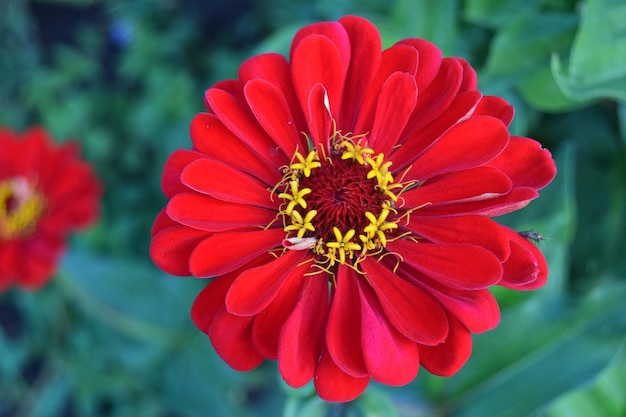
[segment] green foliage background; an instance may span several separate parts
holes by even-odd
[[[626,3],[621,0],[319,0],[245,0],[232,2],[192,0],[0,0],[0,124],[20,131],[33,124],[43,124],[59,141],[71,138],[82,142],[85,158],[92,162],[106,187],[102,219],[96,227],[75,237],[56,278],[39,292],[11,291],[0,296],[0,416],[166,416],[353,416],[484,416],[617,417],[626,415],[626,149]],[[517,109],[512,133],[534,137],[553,152],[559,171],[556,179],[529,208],[499,220],[521,230],[535,229],[547,237],[541,244],[551,270],[549,285],[531,294],[495,289],[503,310],[502,324],[495,330],[475,337],[474,355],[454,378],[438,378],[422,372],[410,386],[393,388],[372,385],[358,401],[343,405],[327,404],[315,397],[310,386],[296,391],[283,385],[272,361],[249,373],[236,373],[221,362],[206,339],[190,322],[188,309],[204,283],[197,279],[169,277],[153,267],[147,255],[151,222],[166,202],[160,191],[160,175],[165,158],[176,148],[189,148],[188,127],[192,117],[203,109],[203,91],[218,80],[235,77],[241,60],[266,50],[286,53],[295,30],[312,21],[336,19],[354,13],[370,19],[379,27],[386,47],[405,37],[424,37],[436,43],[447,55],[466,57],[478,71],[481,91],[506,97]]]

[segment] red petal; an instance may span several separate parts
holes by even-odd
[[[305,114],[311,130],[316,130],[311,127],[311,121],[319,118],[318,112],[326,113],[327,109],[323,106],[310,108],[310,98],[313,88],[318,85],[322,86],[327,94],[331,113],[335,119],[339,113],[341,106],[341,100],[345,78],[347,71],[347,62],[343,62],[345,58],[335,44],[326,36],[316,34],[307,36],[298,43],[293,51],[291,60],[292,66],[292,76],[297,95],[302,107],[308,110]],[[339,25],[343,34],[347,43],[347,36],[343,28]]]
[[[189,263],[191,255],[200,242],[207,238],[210,234],[206,232],[189,228],[185,226],[173,226],[160,231],[153,236],[150,245],[150,255],[156,266],[171,275],[184,276],[192,275],[189,268]]]
[[[205,158],[190,163],[183,171],[181,175],[181,181],[190,188],[199,192],[227,202],[243,204],[267,208],[271,210],[277,210],[279,202],[272,202],[270,196],[271,190],[254,178],[221,162]]]
[[[200,113],[193,118],[191,125],[190,133],[194,145],[194,149],[261,180],[268,185],[273,186],[280,181],[282,176],[277,168],[258,156],[259,154],[246,145],[229,130],[224,125],[214,114]]]
[[[394,73],[404,73],[413,74],[417,71],[418,59],[418,54],[414,47],[406,45],[395,45],[383,52],[380,67],[368,88],[357,116],[357,120],[354,129],[354,133],[366,133],[371,131],[380,94],[381,89],[386,80]]]
[[[477,105],[473,114],[477,116],[482,115],[492,116],[499,119],[508,127],[513,119],[514,113],[514,108],[505,99],[495,96],[484,96]]]
[[[490,165],[499,168],[511,178],[515,187],[527,187],[537,189],[541,189],[551,182],[556,174],[556,167],[549,151],[542,148],[540,144],[536,141],[528,138],[518,137],[512,137],[506,149],[495,159],[488,164]]]
[[[251,336],[253,317],[243,317],[231,315],[223,308],[217,314],[209,330],[209,335],[211,342],[219,356],[230,366],[237,371],[248,371],[253,369],[260,365],[264,359],[256,350],[253,345]]]
[[[478,167],[472,169],[454,172],[449,174],[432,178],[426,181],[420,186],[401,195],[407,209],[418,207],[426,204],[434,206],[445,205],[456,202],[477,201],[493,198],[508,193],[512,187],[511,181],[502,171],[488,167]]]
[[[304,284],[304,280],[298,279],[287,280],[272,303],[265,309],[256,316],[253,327],[253,341],[257,350],[265,357],[269,359],[277,359],[278,355],[278,347],[280,331],[283,325],[295,307]]]
[[[503,150],[509,141],[509,133],[503,123],[499,119],[483,116],[478,116],[462,122],[453,127],[427,149],[424,153],[419,156],[406,178],[424,180],[445,173],[473,168],[489,162]]]
[[[419,129],[404,133],[401,146],[397,147],[390,155],[389,160],[393,162],[393,169],[397,172],[409,165],[432,143],[453,126],[469,117],[480,99],[482,95],[477,91],[472,91],[463,93],[455,97],[453,101],[443,114],[424,127]]]
[[[358,397],[366,388],[370,380],[369,376],[361,377],[354,377],[346,373],[336,365],[328,352],[323,351],[316,368],[314,383],[317,393],[323,400],[331,402],[344,402],[351,401]]]
[[[345,83],[341,112],[337,121],[340,129],[346,132],[353,131],[362,101],[369,85],[378,70],[381,60],[382,48],[380,36],[376,27],[367,20],[356,16],[347,16],[339,20],[348,35],[351,47],[351,59]]]
[[[190,270],[195,277],[209,277],[218,276],[236,269],[260,255],[280,246],[280,242],[284,237],[284,232],[281,228],[247,232],[226,232],[213,235],[199,243],[193,251],[189,260]]]
[[[407,132],[412,132],[417,130],[430,123],[445,112],[459,92],[462,80],[463,69],[457,60],[451,58],[447,58],[442,61],[436,77],[427,88],[420,88],[420,93],[412,116],[407,125]]]
[[[347,72],[350,62],[351,55],[350,40],[346,31],[342,24],[338,22],[321,22],[308,25],[300,29],[295,35],[293,39],[290,52],[291,62],[293,67],[295,51],[300,47],[302,42],[312,37],[319,36],[327,39],[337,51],[340,58],[342,68],[344,73]],[[326,62],[322,59],[321,61],[317,61],[318,67],[320,62]],[[303,67],[304,71],[309,67]]]
[[[244,89],[244,93],[249,106],[258,121],[268,134],[283,151],[287,155],[291,155],[298,149],[302,150],[306,149],[302,134],[296,128],[295,120],[291,114],[287,100],[279,89],[269,82],[262,79],[253,79],[246,83]]]
[[[279,89],[287,101],[298,132],[306,131],[306,123],[302,109],[298,101],[292,81],[291,76],[291,66],[285,57],[276,53],[268,53],[252,57],[242,63],[239,69],[239,78],[244,84],[253,79],[262,79],[269,82]]]
[[[192,306],[191,313],[191,317],[194,323],[199,330],[208,334],[210,328],[218,312],[224,308],[224,299],[229,288],[240,272],[235,270],[234,272],[212,279],[197,296]]]
[[[408,120],[415,107],[418,95],[417,86],[412,75],[406,73],[396,72],[386,80],[381,89],[371,132],[368,136],[369,145],[375,149],[377,153],[382,153],[388,155],[391,150],[398,140],[405,127]]]
[[[463,92],[475,90],[477,87],[477,76],[475,71],[468,62],[464,59],[460,58],[455,59],[462,65],[463,69],[463,78],[461,86],[458,92]]]
[[[323,343],[323,336],[328,314],[328,285],[326,281],[318,276],[307,277],[307,282],[301,293],[300,300],[281,330],[278,355],[278,370],[288,384],[293,387],[299,387],[304,385],[313,378]]]
[[[373,379],[378,382],[394,386],[404,385],[412,381],[417,375],[419,368],[419,361],[417,344],[399,333],[387,319],[376,297],[371,289],[361,281],[357,281],[360,290],[359,292],[361,304],[361,342],[366,368]]]
[[[242,272],[229,290],[225,301],[227,309],[231,314],[245,316],[256,315],[268,306],[275,298],[286,280],[297,279],[302,279],[303,275],[310,267],[309,263],[301,263],[309,253],[303,251],[288,251],[276,259],[264,265]]]
[[[363,377],[368,375],[364,362],[361,344],[361,322],[359,292],[357,285],[355,272],[348,267],[339,266],[336,280],[336,290],[332,298],[326,334],[326,342],[329,353],[335,364],[345,372],[356,377]]]
[[[460,289],[478,289],[487,287],[500,281],[502,274],[502,267],[500,262],[494,254],[481,247],[468,244],[441,244],[417,243],[407,240],[388,241],[387,247],[389,251],[398,253],[402,257],[404,262],[437,281],[449,287]]]
[[[217,88],[210,88],[205,94],[207,101],[219,119],[234,135],[238,137],[257,154],[271,165],[277,169],[289,161],[277,148],[275,144],[267,135],[258,123],[248,107],[238,100],[232,95],[225,91]]]
[[[533,290],[542,287],[547,282],[548,274],[548,269],[546,261],[543,255],[538,248],[534,244],[511,229],[505,228],[511,241],[511,255],[503,265],[504,269],[503,278],[499,285],[517,290]]]
[[[422,366],[432,374],[440,376],[450,376],[456,374],[467,361],[471,355],[472,347],[472,336],[468,329],[453,316],[449,315],[450,330],[449,335],[445,342],[436,346],[419,346],[419,352]]]
[[[437,344],[444,340],[448,331],[446,315],[438,302],[421,289],[400,278],[378,262],[369,257],[361,263],[366,274],[366,278],[374,290],[387,317],[397,330],[412,341],[424,344]]]
[[[167,213],[169,217],[179,223],[192,228],[212,232],[220,232],[245,227],[264,227],[271,223],[276,217],[276,211],[269,210],[247,205],[228,203],[208,196],[191,193],[183,193],[173,196],[167,207]]]
[[[444,217],[428,217],[412,216],[412,221],[404,227],[417,235],[425,238],[434,243],[467,243],[483,247],[493,253],[502,261],[506,260],[509,256],[510,252],[509,238],[503,228],[498,223],[484,216],[472,216]]]
[[[307,112],[310,138],[315,148],[326,150],[328,140],[331,134],[332,119],[331,115],[326,106],[327,93],[326,90],[322,84],[317,84],[312,89],[308,101]]]
[[[180,176],[183,169],[191,163],[205,156],[195,151],[180,149],[173,152],[168,158],[165,164],[162,177],[162,190],[166,197],[170,198],[177,193],[189,191],[188,187],[183,185],[180,180]]]
[[[419,211],[420,216],[442,216],[465,215],[472,214],[493,217],[503,215],[520,209],[526,206],[533,199],[539,196],[538,192],[530,188],[513,188],[508,194],[478,201],[458,202],[446,205],[428,206],[423,207]]]
[[[419,90],[422,91],[426,89],[433,81],[440,70],[442,63],[442,53],[437,46],[426,40],[417,38],[410,38],[401,41],[391,47],[393,48],[397,45],[405,45],[410,46],[418,52],[419,61],[419,65],[416,72],[416,80]]]
[[[480,333],[495,328],[499,322],[500,318],[500,312],[499,307],[495,298],[488,289],[476,290],[459,290],[448,287],[422,276],[420,282],[428,292],[442,304],[449,314],[453,314],[458,319],[471,331],[475,333]],[[400,273],[404,272],[400,269]],[[406,272],[410,274],[410,270]]]

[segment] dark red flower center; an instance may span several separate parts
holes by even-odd
[[[370,223],[364,213],[369,212],[378,217],[382,210],[382,204],[385,200],[381,194],[376,188],[377,184],[376,180],[366,178],[370,167],[347,160],[343,160],[338,157],[335,157],[322,161],[321,166],[313,171],[309,177],[301,177],[300,182],[300,188],[310,188],[312,192],[305,197],[309,210],[317,210],[314,223],[318,236],[326,242],[333,240],[333,226],[342,231],[350,230],[361,231]]]
[[[317,256],[318,262],[332,267],[336,263],[344,264],[349,260],[354,266],[369,253],[379,253],[386,246],[388,235],[398,227],[397,220],[387,219],[398,214],[393,205],[398,199],[396,190],[402,190],[406,185],[394,183],[394,178],[389,170],[390,162],[385,162],[382,153],[373,158],[374,150],[353,139],[365,141],[363,136],[358,138],[337,134],[333,137],[340,139],[326,152],[321,153],[332,155],[320,157],[317,150],[310,151],[306,157],[296,151],[292,163],[286,168],[284,177],[275,189],[282,190],[278,196],[284,200],[279,211],[287,234],[282,246],[292,250],[312,250]]]

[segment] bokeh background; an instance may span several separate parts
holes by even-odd
[[[84,157],[93,164],[106,188],[99,225],[74,237],[55,278],[39,292],[10,291],[0,295],[0,417],[113,416],[181,417],[273,416],[302,417],[319,416],[490,416],[626,417],[626,3],[622,0],[239,0],[109,0],[0,0],[0,124],[21,131],[33,124],[44,125],[57,140],[75,139],[82,143]],[[219,360],[205,336],[194,328],[188,315],[192,301],[205,283],[199,279],[170,277],[155,268],[148,257],[151,221],[166,202],[160,191],[160,174],[166,158],[174,149],[191,147],[187,129],[193,116],[203,110],[203,92],[217,80],[236,77],[238,65],[250,55],[270,51],[286,53],[296,29],[313,21],[337,19],[346,14],[359,14],[379,26],[385,47],[405,37],[424,37],[436,43],[447,56],[464,56],[478,71],[481,91],[506,97],[517,108],[512,133],[534,137],[553,152],[559,170],[556,180],[526,209],[498,220],[521,230],[535,230],[547,238],[539,243],[550,265],[550,280],[544,289],[528,294],[496,289],[504,315],[498,329],[475,337],[474,353],[466,366],[453,378],[437,378],[422,371],[415,382],[401,389],[372,385],[357,402],[341,405],[326,404],[314,396],[311,386],[296,391],[283,385],[272,361],[249,373],[236,373]]]

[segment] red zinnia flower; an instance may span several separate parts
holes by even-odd
[[[219,82],[205,94],[208,113],[197,114],[191,125],[192,150],[179,150],[172,154],[163,171],[163,189],[170,202],[154,223],[151,256],[157,265],[171,274],[214,278],[193,303],[192,319],[209,336],[218,354],[236,370],[251,370],[265,359],[277,359],[279,371],[288,384],[298,388],[313,378],[319,395],[329,401],[348,401],[362,393],[371,378],[387,385],[402,385],[414,380],[420,365],[436,375],[452,375],[469,359],[472,334],[495,328],[500,318],[497,303],[487,288],[494,285],[526,290],[541,287],[547,279],[547,264],[538,249],[520,235],[488,218],[525,207],[556,174],[551,154],[531,138],[511,137],[507,129],[514,111],[502,98],[485,96],[476,90],[476,72],[460,58],[444,58],[435,46],[422,39],[406,39],[383,51],[376,27],[360,17],[346,17],[337,22],[316,23],[299,30],[293,41],[289,61],[276,53],[252,57],[240,66],[239,79]]]
[[[58,146],[54,144],[42,128],[32,128],[24,133],[23,138],[15,132],[0,128],[0,292],[13,285],[29,289],[38,289],[52,276],[59,257],[63,251],[67,233],[85,227],[96,221],[101,188],[90,166],[79,159],[78,145],[70,143]]]

